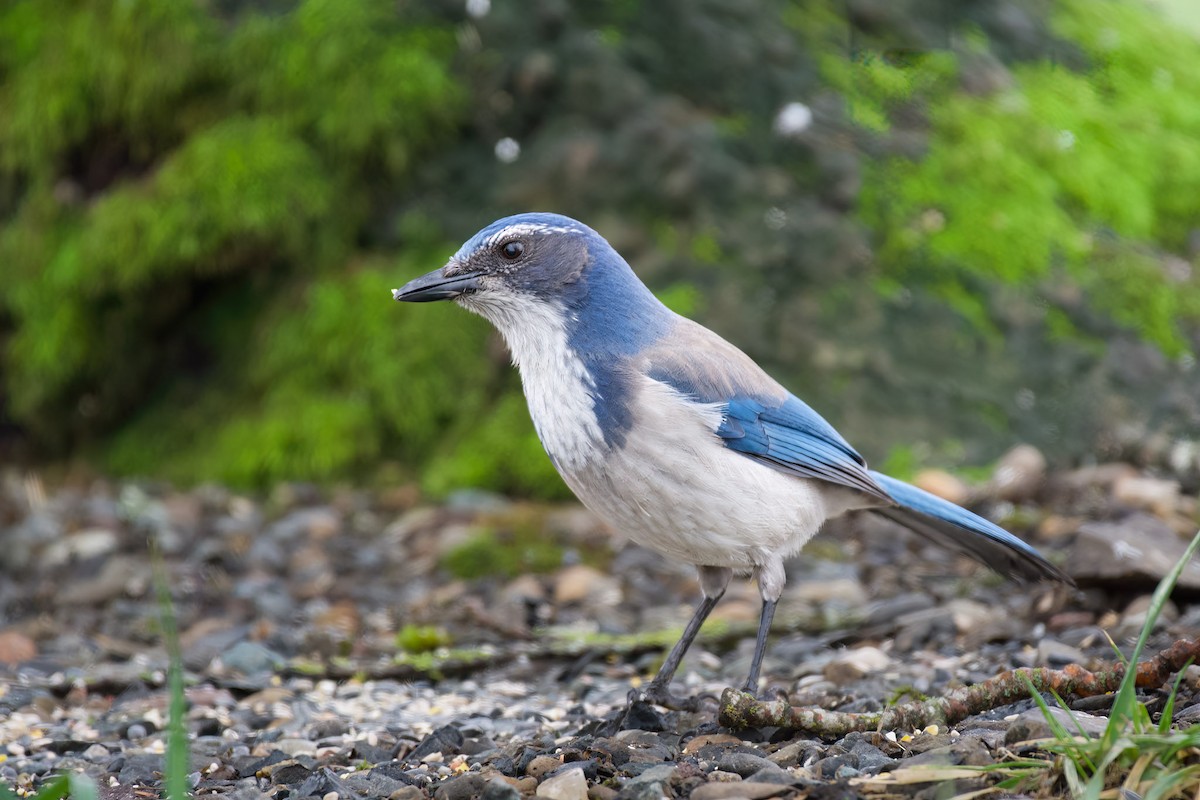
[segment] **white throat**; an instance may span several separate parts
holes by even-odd
[[[603,436],[594,408],[595,384],[582,361],[569,345],[566,328],[566,311],[560,304],[537,300],[521,294],[490,288],[484,292],[462,296],[456,300],[462,307],[487,319],[498,329],[509,347],[514,365],[518,367],[532,420],[542,444],[560,471],[572,472],[581,468],[598,455],[603,445]]]

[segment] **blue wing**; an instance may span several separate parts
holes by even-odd
[[[789,395],[782,404],[770,405],[751,397],[741,396],[727,400],[725,415],[716,433],[729,448],[783,471],[803,477],[820,479],[861,491],[890,503],[892,499],[867,470],[865,461],[828,422],[795,396]]]

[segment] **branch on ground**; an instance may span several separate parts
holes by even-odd
[[[1093,673],[1074,663],[1060,670],[1045,668],[1024,668],[1005,672],[981,683],[953,690],[943,696],[897,706],[880,712],[854,713],[827,710],[817,707],[789,706],[786,700],[760,701],[750,694],[727,688],[721,698],[719,723],[734,729],[771,726],[808,731],[826,737],[841,737],[853,731],[918,730],[932,724],[952,725],[970,716],[1027,698],[1030,692],[1023,676],[1040,692],[1054,691],[1060,695],[1092,696],[1116,691],[1125,673],[1125,664],[1113,663]],[[1136,685],[1140,688],[1157,688],[1163,686],[1172,674],[1200,656],[1200,639],[1178,641],[1151,659],[1138,663]]]

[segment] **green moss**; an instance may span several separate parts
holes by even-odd
[[[872,168],[864,195],[864,218],[882,235],[881,252],[888,277],[908,285],[927,285],[976,325],[993,329],[994,312],[985,294],[967,286],[973,277],[1012,285],[1069,284],[1079,288],[1093,307],[1173,355],[1188,349],[1185,329],[1200,321],[1200,284],[1165,274],[1159,247],[1182,252],[1194,223],[1193,197],[1200,196],[1200,106],[1194,101],[1200,90],[1200,43],[1144,8],[1129,3],[1072,1],[1061,4],[1053,23],[1058,33],[1082,46],[1091,63],[1078,73],[1050,61],[1016,66],[1013,87],[998,95],[979,96],[930,88],[931,141],[927,155],[918,161],[894,159]],[[1060,315],[1053,322],[1060,336],[1069,323]],[[928,67],[920,62],[903,68],[922,75]],[[1162,51],[1178,54],[1164,61]]]
[[[359,168],[384,166],[390,173],[407,169],[413,157],[455,121],[465,98],[444,67],[454,50],[454,41],[447,31],[406,23],[389,0],[305,0],[291,14],[250,18],[237,29],[229,47],[235,95],[256,112],[276,117],[306,134],[322,149],[335,155],[342,164]]]
[[[423,270],[366,260],[349,274],[318,278],[302,289],[283,292],[262,310],[237,359],[225,365],[225,380],[200,391],[180,385],[119,433],[108,453],[110,465],[122,473],[158,469],[181,481],[205,475],[240,485],[263,485],[299,474],[320,480],[366,472],[370,466],[391,458],[413,465],[436,447],[442,429],[454,418],[456,409],[441,400],[453,394],[465,403],[482,403],[486,389],[478,379],[487,373],[483,324],[451,306],[414,309],[391,303],[388,288]],[[375,305],[379,313],[364,312]]]
[[[406,228],[405,265],[354,253],[372,234],[369,211],[379,192],[402,192],[414,157],[429,150],[462,113],[461,93],[449,72],[455,42],[448,29],[426,25],[381,0],[301,3],[284,14],[218,20],[203,3],[88,3],[42,0],[6,4],[0,11],[0,258],[6,288],[0,295],[0,328],[4,413],[53,453],[92,443],[107,467],[123,472],[153,473],[185,482],[214,479],[252,486],[288,478],[343,478],[391,457],[412,469],[432,452],[450,418],[443,397],[473,393],[471,379],[485,374],[482,327],[445,309],[408,317],[394,312],[386,290],[446,257],[439,230]]]
[[[441,567],[455,577],[466,580],[495,576],[509,578],[520,574],[549,572],[563,565],[564,547],[540,531],[520,528],[498,533],[490,529],[480,530],[463,543],[449,550],[441,559]]]
[[[162,3],[151,0],[78,4],[67,0],[26,0],[5,5],[0,11],[0,66],[8,75],[0,84],[0,171],[27,173],[39,181],[49,181],[68,153],[103,131],[120,131],[136,157],[146,158],[161,144],[178,136],[185,119],[177,114],[188,93],[198,90],[209,78],[214,67],[215,21],[202,12],[199,3]]]
[[[412,654],[427,653],[439,648],[448,647],[452,644],[452,639],[446,631],[436,626],[426,626],[407,624],[396,634],[396,644],[402,651]]]

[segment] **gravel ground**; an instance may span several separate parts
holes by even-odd
[[[536,506],[465,492],[434,508],[408,488],[383,493],[287,485],[260,499],[209,486],[186,492],[149,484],[76,481],[48,490],[35,478],[8,474],[0,485],[0,781],[24,793],[62,770],[93,776],[105,797],[145,797],[160,790],[167,714],[166,666],[151,552],[158,551],[181,633],[194,794],[278,798],[437,797],[659,798],[929,796],[946,788],[875,783],[902,764],[991,764],[1047,730],[1030,701],[993,710],[948,729],[881,731],[828,741],[780,729],[729,731],[716,726],[715,700],[697,714],[637,705],[619,726],[628,691],[651,675],[699,596],[693,573],[612,535],[578,506]],[[868,515],[832,524],[791,565],[765,668],[764,692],[785,692],[793,702],[856,712],[986,679],[1011,666],[1097,664],[1112,654],[1104,634],[1127,646],[1143,623],[1147,597],[1198,526],[1195,482],[1112,463],[1047,477],[1037,452],[1018,447],[986,486],[970,488],[946,473],[924,473],[918,483],[1006,522],[1077,577],[1080,592],[1050,586],[1018,587]],[[745,677],[758,610],[754,586],[737,580],[678,675],[677,692],[713,697]],[[1193,565],[1150,641],[1152,650],[1200,632],[1200,565]],[[1175,713],[1179,724],[1200,722],[1196,674],[1188,674]],[[1075,707],[1102,718],[1105,698],[1092,698]]]

